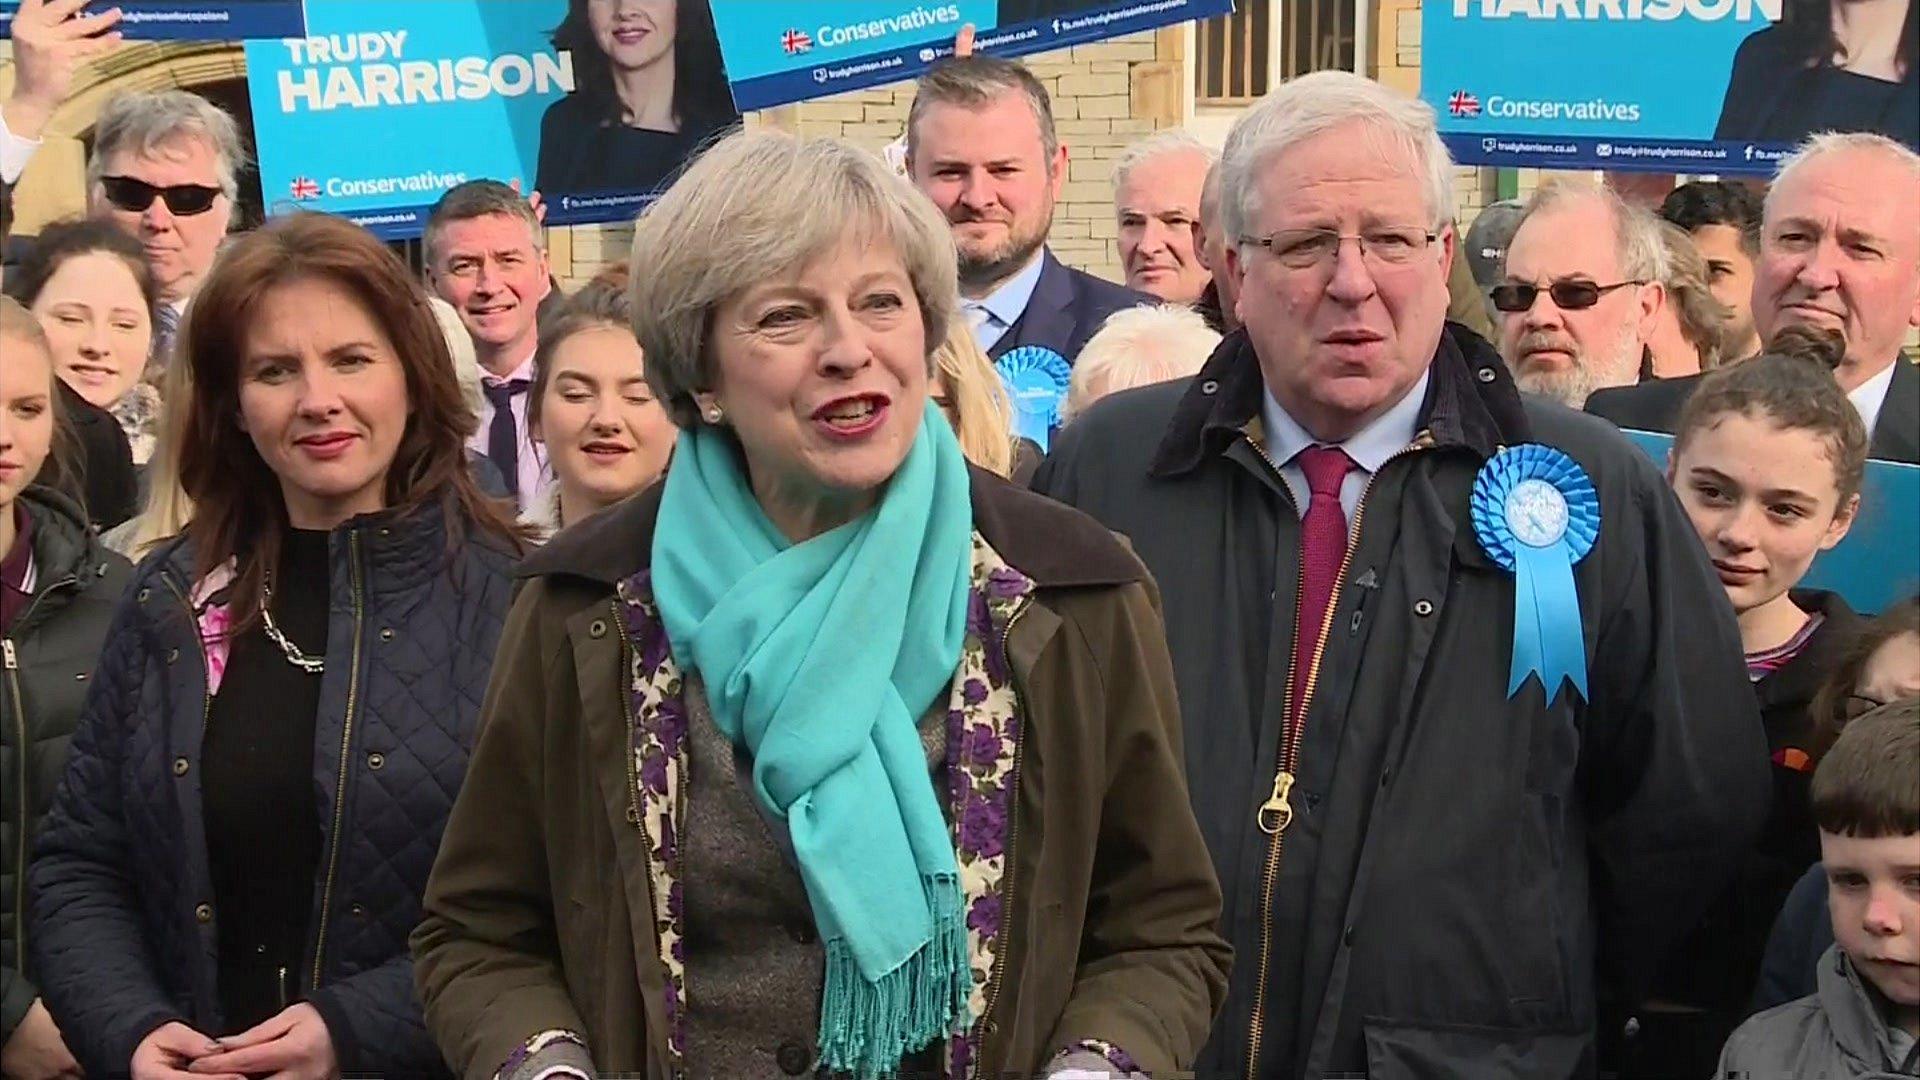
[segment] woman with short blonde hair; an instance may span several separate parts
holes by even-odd
[[[930,399],[935,353],[956,319],[956,258],[946,221],[875,157],[846,144],[761,131],[712,148],[638,222],[632,317],[650,381],[682,429],[665,481],[564,531],[520,568],[526,582],[503,641],[477,755],[442,845],[414,946],[428,1024],[456,1072],[519,1080],[561,1072],[669,1076],[1164,1074],[1189,1069],[1224,993],[1227,949],[1215,930],[1221,896],[1185,791],[1169,659],[1150,577],[1124,545],[1090,518],[970,467],[946,418]]]

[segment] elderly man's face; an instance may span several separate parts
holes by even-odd
[[[1506,251],[1503,285],[1532,285],[1540,290],[1527,310],[1501,313],[1501,352],[1521,389],[1552,397],[1579,409],[1593,390],[1636,383],[1644,344],[1655,329],[1664,294],[1658,283],[1619,286],[1626,279],[1611,209],[1599,199],[1580,198],[1533,212],[1521,223]],[[1605,288],[1591,307],[1563,306],[1547,291],[1556,283],[1575,283]]]
[[[1455,243],[1449,227],[1434,244],[1424,241],[1434,221],[1413,156],[1354,121],[1314,136],[1269,159],[1253,181],[1257,198],[1246,232],[1257,238],[1295,230],[1329,229],[1344,236],[1398,234],[1419,239],[1409,259],[1392,264],[1345,238],[1330,258],[1310,267],[1293,267],[1268,248],[1234,245],[1226,258],[1238,288],[1237,312],[1254,345],[1268,389],[1291,416],[1319,440],[1342,441],[1400,401],[1426,371],[1437,348],[1448,304],[1447,277]]]
[[[1008,91],[978,109],[938,103],[925,110],[917,125],[910,169],[913,182],[931,198],[948,219],[958,251],[962,290],[971,296],[983,296],[1024,267],[1045,242],[1051,228],[1054,206],[1066,177],[1067,151],[1063,145],[1048,159],[1041,132],[1028,99],[1019,91]]]
[[[1169,152],[1143,161],[1130,170],[1115,194],[1119,247],[1127,285],[1170,302],[1190,304],[1199,299],[1209,280],[1208,270],[1196,253],[1196,228],[1201,193],[1209,164],[1205,156],[1195,151]]]
[[[1882,153],[1845,149],[1808,162],[1777,183],[1768,200],[1754,291],[1754,320],[1764,341],[1788,325],[1801,324],[1840,329],[1847,340],[1847,361],[1837,375],[1849,390],[1892,364],[1908,327],[1920,324],[1920,188],[1912,174]]]
[[[95,184],[89,200],[94,215],[111,221],[140,241],[163,300],[180,302],[192,296],[208,273],[231,223],[233,205],[224,193],[216,196],[207,210],[194,214],[174,214],[163,197],[154,196],[148,206],[138,209],[117,205],[107,198],[103,185]],[[102,162],[102,177],[125,177],[159,189],[182,184],[218,188],[222,184],[218,156],[207,139],[185,134],[158,144],[150,154],[124,149],[114,151]]]

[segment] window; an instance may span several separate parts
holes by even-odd
[[[1329,69],[1356,70],[1356,0],[1239,0],[1235,12],[1197,23],[1195,37],[1195,101],[1197,105],[1231,106],[1252,102],[1280,82],[1313,71]]]

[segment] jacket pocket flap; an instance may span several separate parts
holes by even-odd
[[[1470,1076],[1480,1080],[1533,1080],[1540,1077],[1572,1077],[1592,1072],[1590,1032],[1441,1025],[1418,1025],[1369,1020],[1364,1023],[1369,1076],[1399,1080],[1445,1080]]]

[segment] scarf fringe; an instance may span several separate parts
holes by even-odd
[[[933,927],[931,939],[897,968],[873,982],[862,975],[844,938],[828,942],[819,1036],[821,1061],[828,1068],[866,1080],[895,1074],[902,1057],[958,1030],[967,1014],[971,975],[960,891],[956,877],[943,874],[922,878]]]

